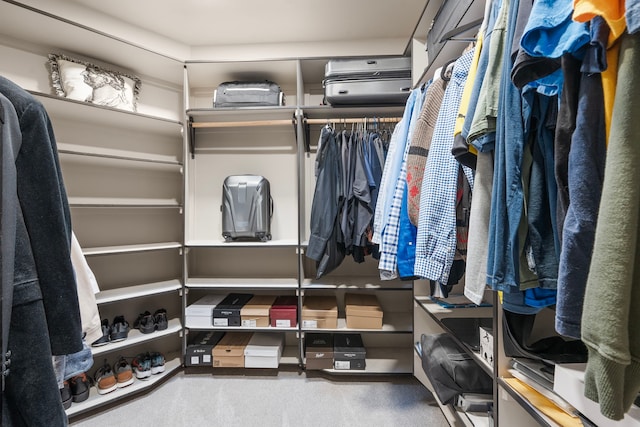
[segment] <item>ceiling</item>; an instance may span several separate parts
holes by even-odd
[[[132,25],[164,36],[191,47],[266,43],[333,42],[376,39],[410,39],[427,1],[419,0],[214,0],[66,0]]]

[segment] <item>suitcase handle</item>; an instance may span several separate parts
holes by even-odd
[[[338,93],[342,95],[347,94],[348,94],[348,90],[339,90],[339,92]]]
[[[375,60],[368,60],[367,63],[369,65],[373,65],[377,64],[377,61]]]

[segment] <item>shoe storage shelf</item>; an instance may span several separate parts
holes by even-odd
[[[136,380],[132,384],[101,396],[92,386],[88,400],[72,404],[66,414],[73,416],[99,407],[153,386],[179,368],[181,364],[182,315],[181,310],[183,226],[183,112],[182,103],[183,63],[166,55],[133,44],[65,18],[16,2],[2,2],[0,13],[0,53],[3,57],[0,74],[27,90],[44,105],[52,121],[75,234],[100,289],[96,297],[100,316],[110,326],[118,316],[123,316],[131,328],[125,339],[92,348],[95,363],[86,376],[93,377],[96,370],[105,363],[112,365],[122,356],[129,362],[140,352],[157,351],[165,355],[165,371],[144,381]],[[70,57],[125,71],[140,77],[142,84],[136,113],[53,96],[47,57],[49,53],[65,54]],[[169,319],[165,330],[144,334],[132,327],[136,317],[145,310],[153,311],[166,308]]]

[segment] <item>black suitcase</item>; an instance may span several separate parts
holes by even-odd
[[[404,105],[411,89],[411,60],[407,57],[389,57],[387,58],[352,59],[335,59],[328,62],[325,67],[325,78],[323,82],[325,101],[332,105]]]
[[[214,92],[213,103],[214,108],[248,107],[263,106],[279,106],[284,105],[284,95],[279,85],[271,81],[253,82],[245,82],[235,81],[221,83]]]
[[[270,226],[273,209],[273,203],[270,193],[270,185],[267,179],[258,175],[231,175],[224,179],[221,210],[222,214],[222,235],[227,242],[238,239],[257,239],[263,241],[271,240],[271,231]]]

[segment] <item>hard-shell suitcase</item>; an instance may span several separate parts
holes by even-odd
[[[214,92],[213,101],[214,108],[244,107],[267,106],[279,106],[284,105],[284,95],[279,85],[271,81],[253,82],[246,82],[234,81],[221,83]]]
[[[227,242],[241,238],[248,239],[257,239],[263,241],[271,240],[271,219],[273,211],[273,203],[270,193],[270,185],[268,180],[262,176],[256,175],[231,175],[224,180],[221,210],[222,214],[222,235]]]
[[[404,105],[408,97],[411,87],[411,62],[409,57],[389,57],[387,58],[352,59],[336,59],[328,61],[325,67],[325,78],[323,83],[325,97],[325,101],[333,105],[364,105],[391,104]]]

